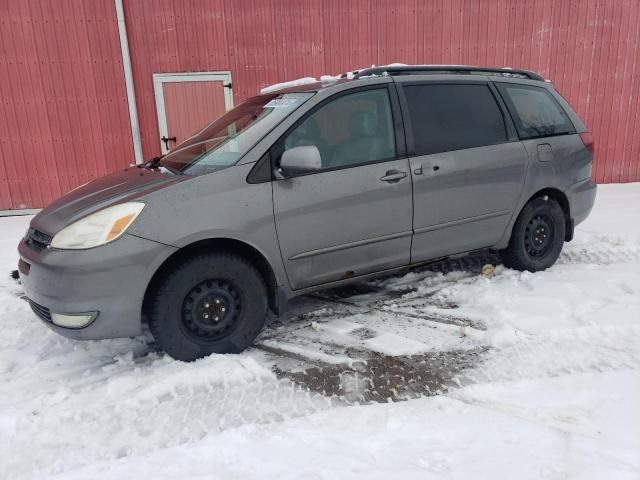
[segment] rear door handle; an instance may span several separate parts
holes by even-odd
[[[389,183],[395,183],[408,176],[406,175],[409,175],[405,172],[396,170],[390,170],[388,171],[387,171],[385,176],[381,177],[380,180]]]

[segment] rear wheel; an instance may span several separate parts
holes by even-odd
[[[166,275],[150,299],[148,312],[150,331],[163,350],[177,360],[190,361],[215,353],[239,353],[251,345],[263,326],[267,311],[267,291],[263,278],[257,270],[243,258],[232,254],[201,254],[186,260]]]
[[[565,236],[565,222],[564,213],[558,202],[547,196],[534,198],[527,203],[518,217],[512,231],[511,239],[507,248],[499,252],[505,266],[519,270],[535,272],[547,269],[554,264],[561,252]]]

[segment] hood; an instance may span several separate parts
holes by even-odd
[[[71,191],[52,203],[35,216],[31,223],[32,227],[45,233],[53,235],[63,228],[79,219],[99,210],[124,201],[131,201],[153,191],[190,178],[186,176],[179,176],[154,170],[148,170],[135,167],[131,167],[124,170],[92,181]]]

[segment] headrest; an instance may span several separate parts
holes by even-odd
[[[349,120],[349,128],[352,136],[363,136],[367,137],[375,135],[377,132],[378,123],[376,114],[372,112],[356,111],[351,114]]]
[[[321,132],[318,124],[316,119],[312,116],[306,119],[297,129],[297,135],[304,138],[311,137],[316,138],[321,136]]]

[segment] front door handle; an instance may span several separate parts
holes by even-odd
[[[403,171],[394,170],[390,170],[386,172],[385,176],[381,177],[380,180],[389,183],[395,183],[406,177],[407,177],[407,173]]]

